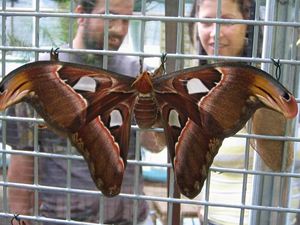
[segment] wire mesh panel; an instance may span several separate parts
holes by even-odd
[[[167,149],[150,136],[150,146],[143,146],[141,130],[135,125],[131,126],[131,142],[127,165],[120,194],[112,198],[106,197],[94,186],[84,159],[66,138],[59,138],[49,131],[43,120],[33,109],[23,102],[1,114],[0,183],[0,224],[17,224],[23,221],[27,224],[156,224],[267,225],[300,224],[299,193],[299,118],[287,121],[270,111],[259,111],[240,132],[233,137],[225,139],[209,171],[205,185],[200,194],[193,199],[189,199],[179,193]],[[65,61],[81,62],[107,69],[128,66],[129,70],[115,72],[135,71],[131,76],[137,76],[140,70],[139,60],[143,61],[143,67],[152,70],[160,65],[162,53],[167,53],[166,72],[194,66],[219,61],[238,61],[254,65],[271,74],[298,97],[300,65],[300,0],[285,1],[277,0],[236,1],[230,0],[198,0],[194,6],[194,1],[186,0],[136,0],[132,15],[111,10],[117,0],[98,0],[89,12],[81,9],[83,3],[70,0],[61,1],[55,0],[1,0],[1,69],[3,77],[15,68],[32,61],[48,59],[50,50],[59,47],[60,60]],[[237,24],[246,30],[242,41],[243,51],[238,53],[222,52],[229,45],[224,38],[224,30],[233,32]],[[128,32],[124,40],[117,35],[113,36],[111,30],[112,24],[120,21],[124,24],[129,23]],[[84,44],[77,45],[78,30],[88,28],[94,32],[99,28],[99,33],[94,37],[102,41],[100,46],[94,43],[89,33],[84,33]],[[204,30],[213,27],[208,48],[212,49],[211,54],[204,44]],[[133,65],[121,65],[123,61],[115,61],[113,65],[111,58],[127,56],[132,59]],[[234,10],[228,14],[225,8],[232,5],[238,7],[238,12],[245,12],[247,16],[235,17]],[[265,124],[271,125],[266,133],[261,133],[259,127]],[[112,42],[121,40],[122,44],[120,48],[112,48]],[[162,133],[163,129],[155,127],[152,131]],[[208,11],[210,4],[215,4],[214,11]],[[263,148],[263,154],[256,153],[256,148]],[[256,140],[267,140],[261,146]],[[96,26],[97,21],[101,21],[101,28]],[[152,144],[160,149],[150,149]],[[86,21],[93,21],[88,25]]]

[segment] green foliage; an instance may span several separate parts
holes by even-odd
[[[69,0],[51,0],[58,3],[69,3],[71,1]]]
[[[62,43],[67,43],[69,38],[70,33],[69,32],[75,28],[74,25],[74,19],[70,18],[62,18],[60,21],[60,27],[59,25],[60,33],[59,38]],[[70,0],[53,0],[56,1],[58,4],[58,8],[61,9],[65,9],[69,7],[70,7]],[[72,27],[73,29],[70,28]],[[73,37],[73,34],[72,35]]]
[[[26,47],[30,46],[30,44],[23,40],[18,39],[16,36],[10,33],[8,33],[7,36],[7,42],[9,46],[19,46]],[[2,39],[2,36],[1,37]]]

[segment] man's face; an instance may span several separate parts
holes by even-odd
[[[83,39],[84,44],[86,48],[91,49],[103,49],[104,37],[104,20],[95,18],[86,18],[84,22]],[[118,50],[124,39],[128,31],[128,20],[117,19],[115,20],[109,20],[108,31],[109,31],[108,44],[108,48],[111,50]],[[132,14],[134,1],[132,0],[109,0],[109,10],[111,14],[130,15]],[[94,14],[105,14],[105,0],[98,0],[96,5],[91,13]]]

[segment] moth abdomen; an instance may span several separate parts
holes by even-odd
[[[139,96],[137,100],[134,107],[134,113],[136,122],[139,127],[142,128],[147,129],[145,128],[150,128],[154,125],[157,120],[158,116],[158,107],[156,102],[152,96]]]

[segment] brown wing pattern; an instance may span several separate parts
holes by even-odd
[[[64,81],[60,79],[57,72],[63,65],[55,63],[50,63],[46,65],[43,63],[32,63],[21,67],[6,76],[1,83],[1,90],[0,109],[2,110],[12,105],[21,101],[26,101],[33,105],[34,107],[39,113],[48,123],[52,127],[63,132],[75,130],[85,122],[87,104],[85,99],[68,86],[64,84]]]
[[[68,135],[70,138],[73,144],[84,157],[88,165],[92,177],[98,189],[102,191],[104,195],[111,197],[119,194],[121,187],[124,172],[126,165],[128,151],[130,138],[130,129],[133,102],[136,98],[133,96],[125,101],[111,107],[111,111],[97,117],[82,127],[76,132]],[[119,114],[119,121],[113,122],[116,116],[112,113],[113,111]]]
[[[26,101],[32,105],[51,127],[62,132],[71,132],[76,131],[79,127],[95,118],[97,116],[109,111],[112,105],[115,105],[134,94],[130,85],[135,78],[128,77],[93,67],[70,63],[54,61],[40,61],[38,62],[30,63],[20,67],[6,76],[1,83],[0,89],[1,93],[0,104],[0,111],[21,101]],[[122,94],[118,99],[120,92]]]
[[[262,71],[253,67],[238,63],[223,63],[183,70],[154,80],[155,94],[158,101],[162,116],[169,152],[174,168],[176,179],[181,192],[188,197],[192,198],[196,196],[201,190],[207,175],[208,170],[224,138],[228,137],[234,134],[242,128],[251,116],[258,108],[265,107],[270,108],[283,114],[290,119],[297,114],[297,106],[294,97],[279,83],[269,75]],[[201,89],[193,88],[192,82],[194,82]],[[175,121],[171,114],[174,110],[176,112]]]
[[[66,63],[55,61],[42,61],[28,64],[17,69],[4,78],[0,85],[1,94],[0,99],[0,109],[4,109],[21,101],[25,101],[31,104],[45,120],[49,127],[54,129],[58,133],[68,136],[74,145],[84,157],[90,170],[92,178],[99,189],[106,195],[110,197],[119,193],[123,176],[129,144],[132,109],[132,105],[135,99],[135,94],[130,85],[135,79],[93,67],[84,66],[71,63]],[[113,110],[119,113],[118,123],[113,122],[114,119],[112,115]]]

